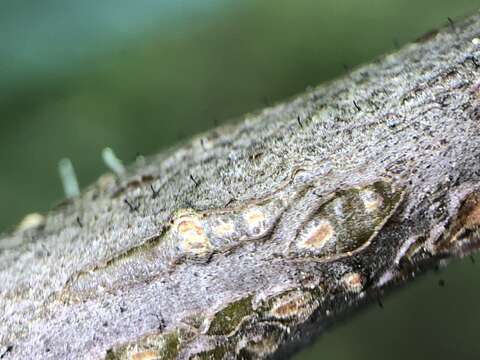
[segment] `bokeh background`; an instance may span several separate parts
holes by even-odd
[[[480,8],[480,0],[241,0],[173,0],[101,0],[68,1],[64,0],[2,0],[0,4],[0,232],[8,232],[28,212],[44,212],[64,197],[57,173],[57,161],[63,157],[71,157],[82,185],[86,186],[106,170],[100,159],[101,148],[111,146],[126,163],[132,162],[138,154],[152,154],[178,141],[222,122],[289,97],[311,86],[345,74],[346,70],[391,51],[433,29],[446,25],[448,17],[457,19]],[[480,302],[480,255],[478,266],[468,260],[458,261],[439,273],[427,275],[408,287],[383,300],[384,308],[372,306],[323,337],[312,346],[296,356],[296,360],[317,359],[357,360],[366,359],[480,359]],[[438,286],[441,279],[446,286]]]

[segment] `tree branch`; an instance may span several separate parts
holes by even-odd
[[[377,300],[388,288],[405,283],[420,273],[453,257],[468,255],[480,247],[480,168],[479,93],[480,17],[476,16],[353,72],[346,77],[307,92],[290,101],[247,116],[240,124],[223,126],[134,166],[119,178],[106,174],[75,199],[66,201],[44,217],[31,217],[16,231],[0,239],[0,358],[58,358],[118,359],[261,358],[288,354],[312,339],[337,320],[353,313],[360,305]]]

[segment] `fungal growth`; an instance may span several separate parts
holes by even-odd
[[[389,181],[377,181],[368,185],[338,191],[334,197],[321,206],[318,210],[305,224],[298,234],[295,244],[296,250],[305,253],[313,253],[328,259],[348,255],[368,245],[372,237],[386,221],[396,208],[401,198],[401,193],[395,189]]]

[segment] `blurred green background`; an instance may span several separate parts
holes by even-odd
[[[47,0],[37,1],[1,0],[0,12],[0,231],[9,231],[26,213],[47,210],[63,197],[56,169],[58,160],[66,156],[72,159],[81,182],[85,187],[106,170],[100,160],[102,147],[111,146],[126,163],[133,161],[138,153],[151,154],[199,131],[296,94],[308,87],[344,74],[345,70],[374,58],[447,23],[447,16],[455,19],[477,10],[480,1],[466,0],[315,0],[171,1],[125,0],[81,1]],[[384,309],[372,307],[323,337],[312,347],[299,354],[296,359],[480,359],[479,323],[480,263],[476,266],[469,261],[457,262],[439,274],[424,276],[409,287],[384,300]],[[446,280],[445,288],[437,285],[440,278]]]

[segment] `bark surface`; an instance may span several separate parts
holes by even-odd
[[[309,91],[289,101],[246,116],[240,123],[227,125],[201,135],[184,144],[133,165],[122,178],[106,174],[74,200],[66,201],[43,217],[31,217],[14,232],[0,239],[0,359],[191,359],[260,358],[287,355],[369,301],[374,301],[388,288],[405,283],[419,273],[454,257],[467,255],[480,248],[480,82],[480,16],[475,16],[350,73],[345,77]]]

